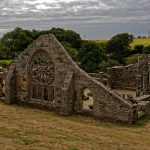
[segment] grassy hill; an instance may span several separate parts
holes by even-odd
[[[131,46],[133,49],[135,45],[142,45],[146,46],[150,45],[150,38],[146,38],[144,39],[134,39],[132,44],[131,45]],[[133,64],[137,63],[138,59],[139,56],[143,54],[134,54],[129,56],[125,58],[124,59],[125,63],[128,65],[129,64]],[[107,40],[95,40],[96,43],[100,44],[101,43],[105,43],[109,41]]]
[[[144,123],[142,121],[138,122],[139,126],[135,125],[129,126],[129,125],[110,123],[93,119],[89,117],[77,116],[61,117],[51,112],[33,109],[26,107],[11,106],[0,103],[0,149],[3,150],[65,150],[132,150],[148,150],[150,147],[150,120],[147,120],[145,125],[139,125]]]

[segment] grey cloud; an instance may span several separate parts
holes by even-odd
[[[0,0],[0,34],[1,34],[9,29],[12,29],[17,26],[20,26],[28,28],[46,29],[53,25],[57,26],[61,26],[74,28],[78,30],[83,26],[87,26],[91,31],[92,25],[94,29],[95,24],[103,27],[103,24],[120,24],[120,25],[124,23],[129,25],[133,24],[149,24],[150,22],[150,4],[149,0],[142,0],[140,1],[134,0],[82,0],[84,1],[78,0],[23,0]],[[148,26],[146,25],[146,29]]]

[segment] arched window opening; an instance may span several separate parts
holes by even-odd
[[[54,83],[53,85],[54,79],[54,65],[51,59],[47,53],[43,51],[40,51],[34,55],[31,61],[30,66],[30,82],[31,92],[30,90],[31,95],[31,99],[47,101],[52,102],[54,101]]]
[[[93,112],[93,100],[94,102],[92,92],[91,93],[90,89],[86,88],[84,88],[82,95],[82,103],[83,101],[82,106],[82,112],[86,112],[90,113]]]

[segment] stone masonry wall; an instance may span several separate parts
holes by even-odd
[[[127,89],[132,90],[136,90],[136,78],[137,68],[137,64],[133,65],[123,66],[119,66],[110,68],[107,69],[108,78],[108,82],[107,82],[109,87],[114,88]]]
[[[105,80],[104,75],[106,73],[102,72],[98,72],[100,73],[88,73],[89,75],[98,81],[102,83],[106,82],[105,81],[104,78]]]
[[[0,100],[3,100],[3,98],[5,94],[5,80],[7,72],[6,70],[2,69],[0,69]]]
[[[6,93],[5,97],[7,103],[23,103],[41,106],[46,107],[51,110],[52,109],[56,110],[62,114],[66,114],[79,113],[83,107],[82,92],[85,87],[89,88],[92,93],[94,99],[93,110],[93,116],[100,118],[105,118],[123,122],[132,123],[136,119],[137,113],[134,106],[129,102],[115,93],[110,89],[106,86],[100,82],[98,82],[77,66],[77,65],[71,58],[62,46],[52,34],[47,34],[41,36],[24,50],[23,52],[13,64],[11,65],[7,75],[6,82]],[[40,98],[33,98],[31,93],[31,84],[32,86],[31,77],[31,66],[34,56],[39,54],[39,52],[43,52],[51,58],[51,62],[54,67],[54,79],[53,83],[54,93],[54,100],[52,101],[44,100]],[[46,71],[43,78],[45,80]],[[41,71],[42,73],[43,68],[42,66]],[[41,89],[43,87],[37,87]],[[34,91],[37,93],[40,91]],[[49,91],[48,94],[51,92],[53,91]],[[37,65],[35,61],[35,65]],[[40,95],[36,95],[37,97]]]
[[[137,96],[148,95],[150,94],[150,54],[146,54],[144,55],[140,57],[139,56],[138,63],[138,71],[136,75],[137,88],[136,92],[137,90],[136,94],[137,92]]]

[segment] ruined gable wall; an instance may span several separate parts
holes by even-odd
[[[2,69],[0,69],[0,100],[3,99],[3,98],[5,94],[5,80],[7,72],[6,70]]]
[[[6,90],[9,91],[8,89],[15,86],[14,91],[15,89],[15,97],[10,98],[11,93],[7,93],[6,98],[6,102],[9,96],[10,103],[14,99],[15,102],[33,103],[40,105],[44,105],[48,107],[52,107],[59,111],[65,109],[65,112],[70,110],[70,107],[72,107],[73,112],[78,113],[82,108],[82,102],[83,104],[82,98],[81,91],[86,87],[90,89],[93,95],[94,101],[93,111],[93,115],[100,118],[106,118],[130,123],[134,121],[135,117],[134,107],[128,102],[113,92],[107,87],[101,83],[95,80],[91,77],[84,71],[77,66],[77,65],[71,58],[61,45],[52,34],[47,34],[41,36],[34,42],[29,46],[27,48],[18,58],[18,59],[11,65],[15,67],[10,69],[7,76],[16,77],[12,85],[10,80],[8,80],[8,85]],[[30,98],[30,72],[29,74],[30,62],[34,54],[40,50],[45,51],[52,59],[54,66],[54,103],[46,103],[43,101],[32,101]],[[62,94],[62,89],[64,86],[64,82],[66,79],[68,72],[72,72],[73,74],[71,82],[70,81],[71,85],[68,86],[74,90],[71,90],[72,96],[65,96],[68,97],[72,97],[73,99],[72,104],[67,107],[64,107],[63,95]],[[68,98],[66,101],[70,102]]]

